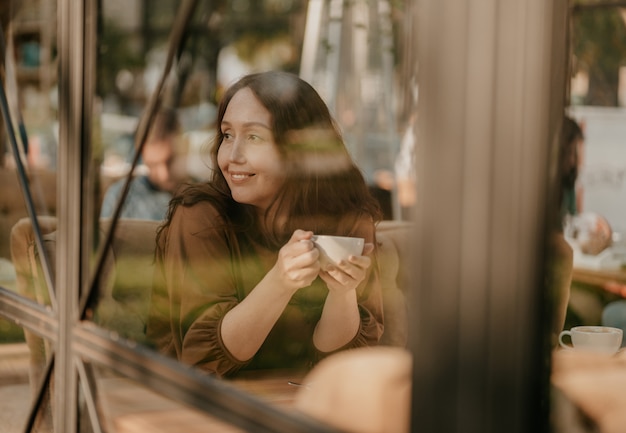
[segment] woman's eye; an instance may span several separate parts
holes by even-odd
[[[225,132],[221,133],[223,134],[223,139],[226,140],[233,138],[231,134],[227,132]]]

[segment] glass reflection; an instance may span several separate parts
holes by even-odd
[[[49,356],[50,343],[32,333],[17,327],[8,330],[4,327],[0,327],[3,332],[4,341],[0,342],[0,424],[3,432],[10,433],[24,432],[29,419],[32,402],[36,397],[46,369],[46,363]],[[36,414],[33,423],[34,431],[45,432],[52,432],[52,409],[49,388],[42,395],[42,404]],[[25,335],[27,343],[23,343]]]
[[[623,142],[626,135],[624,111],[625,102],[624,93],[626,78],[624,67],[626,32],[624,9],[610,5],[587,7],[582,2],[574,11],[572,17],[572,74],[569,113],[582,128],[583,139],[578,142],[579,174],[576,184],[576,205],[568,222],[570,242],[574,251],[574,271],[565,329],[578,325],[608,325],[626,328],[626,307],[622,301],[626,279],[622,271],[626,260],[624,236],[626,229],[626,209],[623,205],[626,192],[623,173],[625,156]]]
[[[105,431],[150,431],[154,432],[207,431],[217,431],[227,433],[236,433],[245,431],[217,418],[185,405],[153,390],[138,382],[118,374],[109,369],[88,363],[83,363],[80,368],[84,383],[89,381],[93,385],[91,389],[81,388],[82,399],[80,421],[83,427],[80,431],[97,431],[93,426],[98,425]]]
[[[161,73],[178,1],[168,0],[130,2],[102,0],[98,32],[92,158],[86,184],[87,200],[84,211],[93,222],[90,271],[97,276],[95,296],[89,301],[87,318],[116,335],[143,343],[153,270],[154,236],[160,219],[135,218],[122,214],[112,237],[111,249],[104,254],[103,267],[98,267],[100,252],[110,230],[112,214],[104,196],[116,182],[147,173],[154,166],[142,154],[133,173],[130,165],[136,157],[138,141],[136,134]],[[162,98],[162,107],[174,111],[179,121],[174,158],[164,158],[165,165],[196,181],[207,180],[212,170],[208,150],[216,117],[216,105],[228,84],[245,72],[272,69],[300,73],[306,19],[310,10],[306,1],[282,2],[200,2],[189,28],[185,47],[176,58],[174,71],[168,76]],[[324,87],[341,124],[372,191],[384,206],[386,219],[402,218],[397,211],[394,160],[399,152],[401,134],[411,135],[410,108],[397,93],[397,69],[406,65],[401,57],[392,57],[401,27],[402,6],[381,1],[380,11],[359,1],[354,7],[346,2],[344,27],[353,30],[353,36],[341,42],[341,52],[354,52],[355,63],[342,70],[342,79],[358,72],[364,72],[345,92],[336,94]],[[12,84],[16,106],[20,106],[28,136],[28,151],[22,152],[29,169],[33,200],[44,237],[43,246],[54,267],[56,234],[56,154],[57,148],[55,19],[41,24],[41,16],[55,16],[54,2],[12,1],[9,10],[17,16],[35,20],[21,30],[16,17],[6,29],[10,47],[19,47]],[[24,248],[18,265],[9,252],[9,236],[19,219],[11,220],[0,234],[8,266],[0,261],[0,284],[47,305],[53,301],[48,294],[53,279],[45,275],[34,233],[20,190],[11,171],[11,181],[0,182],[0,198],[22,207],[16,214],[25,219],[15,232]],[[402,225],[399,232],[381,224],[379,240],[390,270],[386,283],[391,289],[384,293],[388,328],[384,342],[395,345],[406,345],[406,307],[404,299],[408,270],[398,269],[398,255],[407,254],[408,225]],[[9,148],[3,142],[1,175],[14,169],[14,160]],[[331,18],[327,10],[318,24],[325,29]],[[313,42],[320,48],[328,47],[325,35]],[[119,209],[136,202],[130,192]],[[17,327],[16,339],[26,344]],[[384,97],[385,104],[377,104],[378,97]],[[368,45],[368,40],[384,43]],[[325,62],[321,56],[314,63]],[[92,283],[85,280],[85,290]]]
[[[330,2],[298,2],[282,2],[279,9],[274,2],[226,3],[222,8],[201,1],[188,28],[187,42],[176,57],[174,68],[165,81],[160,108],[173,112],[179,123],[174,153],[170,166],[182,174],[177,177],[203,182],[209,178],[212,168],[208,151],[215,129],[216,107],[226,87],[244,73],[272,69],[308,75],[312,83],[319,88],[339,123],[354,158],[363,171],[370,190],[381,205],[387,220],[409,217],[410,208],[415,205],[413,160],[416,89],[405,89],[402,85],[410,80],[415,83],[414,56],[402,56],[400,41],[404,32],[403,5],[390,2],[357,2],[344,5],[341,11],[333,10]],[[165,64],[168,36],[172,29],[176,1],[164,0],[155,3],[144,16],[120,6],[118,2],[104,0],[98,33],[97,84],[95,105],[97,140],[92,163],[99,173],[100,195],[93,196],[97,231],[93,255],[102,247],[117,206],[121,218],[112,237],[112,250],[107,253],[98,280],[97,299],[92,299],[88,318],[119,335],[145,343],[145,307],[152,281],[151,253],[154,246],[154,232],[163,218],[131,215],[126,211],[138,202],[133,185],[140,177],[152,171],[143,154],[137,157],[139,124],[148,120],[148,101],[155,91]],[[382,341],[387,344],[404,346],[407,338],[404,285],[408,284],[403,267],[398,271],[399,254],[407,254],[406,237],[409,225],[382,224],[380,232],[381,259],[389,270],[382,283],[390,288],[383,293],[388,329]],[[130,175],[134,176],[123,204],[107,196],[113,190],[120,191]],[[399,184],[405,185],[402,203],[397,203]],[[157,183],[145,177],[152,190],[159,190]],[[335,85],[328,82],[334,75],[342,80]],[[130,174],[131,164],[136,159],[140,165]],[[250,25],[250,17],[255,17],[255,26]],[[339,37],[337,31],[350,37]]]
[[[626,11],[615,2],[602,1],[594,2],[580,0],[573,3],[570,30],[571,54],[568,113],[582,129],[582,136],[570,150],[572,156],[578,155],[578,177],[571,191],[571,203],[565,225],[565,236],[573,253],[573,266],[569,296],[563,329],[567,331],[576,326],[608,326],[626,330],[626,246],[624,234],[626,230],[626,185],[624,181],[626,124],[625,109],[626,70],[623,65],[626,58]],[[579,427],[581,421],[567,416],[568,405],[584,412],[599,396],[616,401],[623,399],[623,388],[616,379],[623,376],[621,351],[615,356],[595,359],[587,365],[594,366],[586,370],[580,358],[565,358],[571,352],[564,348],[555,352],[553,358],[553,381],[558,391],[553,412],[555,431],[571,431]],[[590,413],[590,419],[585,421],[585,426],[602,426],[614,413],[608,412],[600,414]],[[614,374],[610,382],[600,385],[600,378],[608,374]],[[564,338],[560,345],[570,344],[570,339]],[[587,384],[582,386],[583,376]],[[585,356],[579,352],[575,356]]]
[[[0,189],[0,206],[2,213],[0,220],[0,282],[8,289],[20,291],[19,280],[12,257],[13,251],[26,260],[26,254],[37,254],[29,249],[35,242],[34,236],[26,231],[12,234],[11,230],[23,219],[36,214],[45,218],[56,215],[56,157],[58,142],[58,125],[56,111],[56,21],[47,18],[55,15],[56,4],[53,0],[41,3],[9,1],[3,3],[0,13],[2,32],[2,50],[6,55],[3,72],[2,101],[6,104],[4,114],[12,120],[8,123],[0,121]],[[39,297],[27,292],[20,292],[40,302],[46,302],[48,296]]]
[[[57,87],[56,20],[50,18],[56,16],[56,2],[51,0],[43,2],[10,0],[2,2],[0,9],[0,22],[2,29],[2,52],[4,56],[2,72],[2,103],[11,121],[0,120],[0,287],[43,305],[54,304],[54,296],[51,292],[52,267],[45,266],[30,218],[36,215],[39,229],[43,235],[54,230],[53,220],[56,214],[57,184],[56,179],[58,132],[56,97]],[[24,431],[31,405],[50,354],[51,344],[35,333],[23,329],[21,325],[0,318],[0,426],[9,433]],[[51,424],[49,393],[45,392],[44,404],[34,424],[43,431],[49,431]],[[49,242],[40,243],[48,250]]]
[[[176,65],[164,84],[161,107],[176,113],[180,123],[180,137],[176,144],[177,170],[185,177],[201,182],[208,179],[212,169],[208,149],[215,130],[216,106],[225,88],[236,78],[247,72],[272,69],[303,73],[305,61],[313,60],[312,81],[320,87],[330,103],[332,111],[342,113],[338,118],[357,164],[361,166],[371,191],[382,205],[385,219],[402,218],[416,201],[410,192],[405,194],[402,213],[396,203],[396,167],[405,185],[414,180],[412,141],[415,97],[395,97],[393,67],[405,63],[404,72],[412,70],[410,61],[392,57],[403,31],[402,6],[382,3],[376,7],[365,2],[345,5],[345,15],[339,35],[332,29],[334,16],[327,3],[321,2],[318,10],[304,2],[288,2],[277,10],[273,2],[255,2],[247,4],[234,3],[219,7],[201,2],[188,29],[188,39],[175,60]],[[100,196],[94,198],[101,217],[109,217],[113,214],[107,192],[125,182],[139,143],[136,134],[139,124],[147,118],[147,102],[154,92],[165,62],[168,35],[172,28],[176,1],[159,1],[144,15],[129,12],[114,1],[104,1],[98,37],[97,98],[95,109],[99,120],[98,153],[93,164],[100,164]],[[341,66],[341,78],[363,73],[357,88],[336,95],[322,78],[334,72],[332,59],[337,53],[322,49],[331,42],[342,52],[353,52],[353,60]],[[121,329],[115,311],[126,303],[120,301],[123,292],[114,287],[116,282],[107,281],[101,289],[101,312],[94,316],[99,323],[119,333]],[[142,271],[143,281],[136,277],[133,300],[150,285],[151,273]],[[132,185],[121,208],[126,209],[137,203]],[[114,251],[115,263],[123,263],[130,244]],[[133,183],[149,169],[142,154]],[[305,45],[317,47],[302,58]],[[356,117],[344,115],[350,106]],[[100,230],[99,241],[105,240],[106,231]],[[394,104],[397,98],[404,106],[398,110]],[[250,26],[248,18],[255,16],[255,26]],[[152,241],[148,235],[142,238],[145,245]],[[374,103],[384,96],[385,105]],[[125,220],[129,216],[122,209],[121,217]],[[125,236],[114,234],[116,242]],[[138,335],[134,332],[121,332],[125,335]],[[400,151],[401,134],[405,143]],[[149,182],[154,189],[159,189],[155,182]],[[317,39],[307,35],[318,33]],[[102,220],[97,227],[107,225]]]

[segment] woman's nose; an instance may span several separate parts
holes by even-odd
[[[230,156],[230,160],[234,162],[242,162],[245,160],[245,156],[243,147],[239,140],[236,140],[231,148]]]

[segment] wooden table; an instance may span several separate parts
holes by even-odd
[[[259,372],[243,373],[236,379],[232,380],[232,383],[239,388],[265,401],[283,408],[290,408],[293,403],[300,384],[303,382],[305,373],[292,371],[267,371],[265,372]]]
[[[99,385],[102,392],[105,418],[114,425],[109,430],[119,433],[170,433],[174,432],[195,433],[238,433],[242,430],[206,413],[167,398],[128,379],[115,377],[102,380]],[[289,384],[290,380],[299,384],[304,375],[292,372],[254,372],[230,381],[237,387],[271,404],[286,410],[291,408],[299,387]]]

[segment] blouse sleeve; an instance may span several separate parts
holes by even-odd
[[[384,328],[383,312],[382,289],[379,277],[377,255],[377,249],[371,255],[372,263],[368,271],[368,275],[361,284],[357,288],[357,299],[360,317],[361,321],[359,330],[354,339],[344,346],[332,352],[318,352],[318,358],[323,358],[331,354],[342,350],[367,346],[373,346],[378,344],[382,336]],[[375,224],[368,218],[360,218],[357,223],[351,228],[344,227],[348,236],[363,237],[366,243],[372,243],[376,249],[375,228]]]
[[[239,302],[236,278],[232,268],[232,255],[236,242],[229,238],[225,229],[226,223],[213,206],[207,202],[201,202],[189,207],[179,205],[169,226],[160,263],[163,281],[169,297],[169,318],[172,335],[172,345],[179,360],[187,364],[221,376],[235,372],[246,364],[233,357],[225,347],[220,337],[220,329],[221,321],[225,314]]]

